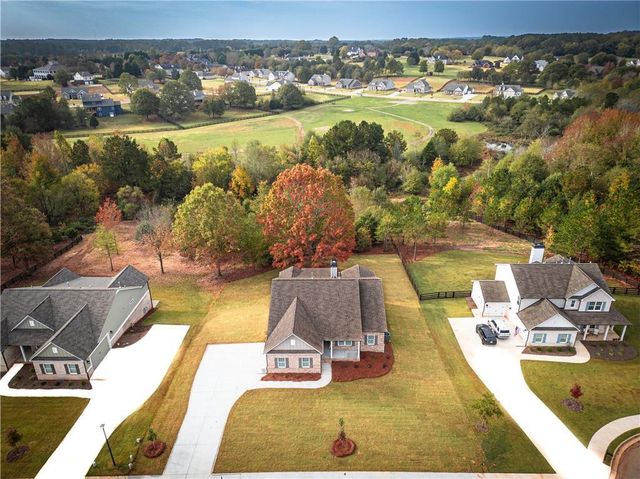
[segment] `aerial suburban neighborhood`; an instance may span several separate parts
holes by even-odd
[[[0,0],[0,479],[162,478],[167,479],[369,478],[482,479],[639,479],[640,471],[640,3],[624,1],[534,2],[359,1],[355,2],[29,1]]]

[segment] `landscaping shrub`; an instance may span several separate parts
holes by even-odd
[[[22,437],[20,433],[18,432],[16,428],[10,426],[7,430],[5,434],[5,437],[7,442],[11,447],[15,447],[20,441]]]
[[[7,462],[11,463],[16,461],[26,454],[30,450],[28,446],[24,445],[11,450],[7,453],[7,454],[6,458]]]
[[[166,447],[166,443],[160,440],[156,440],[147,444],[144,448],[143,453],[145,457],[150,458],[155,458],[161,455],[164,451]]]

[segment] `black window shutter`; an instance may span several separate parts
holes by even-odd
[[[42,373],[45,374],[46,374],[45,367],[44,369],[44,364],[40,364],[40,368]]]
[[[310,366],[310,368],[313,368],[313,358],[311,358],[313,357],[309,358]]]
[[[298,367],[301,368],[302,368],[303,365],[302,364],[303,358],[299,358],[298,361]]]
[[[288,368],[289,368],[289,359],[287,358],[285,358],[285,367]]]
[[[70,365],[66,364],[64,365],[66,374],[70,374],[69,366]]]

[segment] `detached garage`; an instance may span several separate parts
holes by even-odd
[[[506,287],[504,281],[486,280],[477,280],[473,282],[471,297],[480,313],[484,317],[502,317],[507,313],[510,303]]]

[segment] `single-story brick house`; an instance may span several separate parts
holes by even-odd
[[[395,85],[393,81],[389,79],[373,79],[368,85],[368,90],[375,91],[389,91],[395,89]]]
[[[336,82],[336,88],[351,89],[357,89],[362,88],[362,84],[359,80],[355,79],[344,78],[340,79]]]
[[[432,91],[432,89],[430,85],[426,79],[420,79],[410,83],[406,88],[406,91],[410,93],[416,93],[423,94],[428,93]]]
[[[329,268],[303,268],[291,267],[284,270],[272,282],[267,338],[264,350],[266,357],[266,373],[320,373],[322,361],[359,361],[361,351],[384,352],[387,327],[382,284],[382,280],[367,268],[357,265],[340,272],[334,260]]]
[[[1,294],[1,366],[3,371],[9,368],[17,361],[32,362],[39,380],[85,379],[90,377],[112,347],[126,330],[149,312],[153,305],[146,275],[129,265],[112,277],[81,277],[65,267],[40,287],[7,288]]]
[[[331,82],[331,77],[327,74],[315,74],[311,76],[311,77],[308,81],[308,85],[313,86],[330,86]]]

